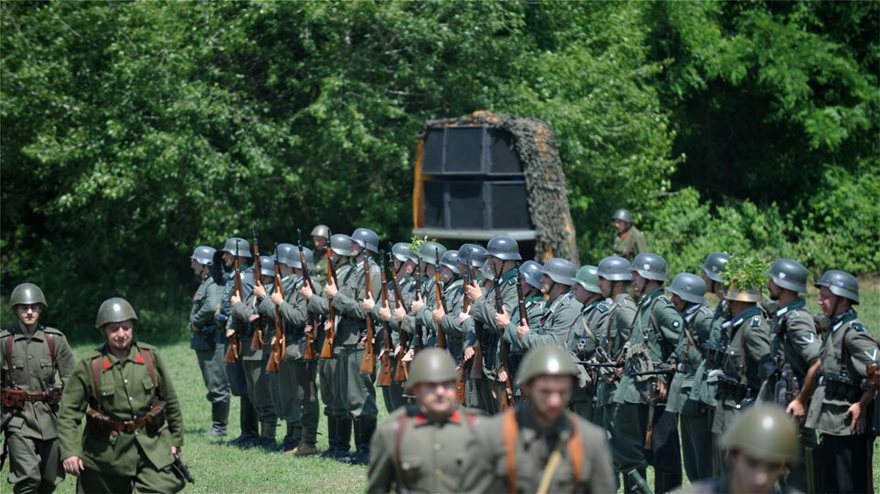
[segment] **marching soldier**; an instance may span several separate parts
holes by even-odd
[[[618,209],[613,216],[616,232],[612,249],[615,255],[622,257],[631,262],[636,255],[647,251],[646,242],[644,233],[634,226],[631,213],[625,209]]]
[[[463,295],[463,282],[460,277],[459,254],[458,250],[448,250],[442,256],[439,262],[439,268],[443,282],[443,289],[446,306],[444,307],[438,302],[432,314],[432,320],[438,332],[442,330],[446,337],[447,349],[452,355],[457,364],[461,362],[463,355],[463,339],[465,335],[462,326],[457,324],[458,315],[461,311]]]
[[[570,400],[578,371],[567,352],[553,344],[531,350],[523,360],[517,379],[530,399],[483,423],[475,432],[466,449],[463,472],[457,492],[535,492],[541,494],[552,492],[615,492],[616,488],[609,449],[602,430],[566,409]]]
[[[0,332],[0,364],[2,368],[2,430],[5,436],[2,461],[10,454],[10,469],[8,479],[15,493],[46,492],[51,493],[64,479],[59,448],[57,413],[62,390],[74,368],[74,357],[64,334],[59,330],[39,324],[40,319],[47,306],[46,300],[40,288],[33,283],[23,283],[14,288],[10,297],[10,303],[19,321],[15,327]],[[56,372],[61,383],[56,385]]]
[[[541,277],[542,292],[547,298],[543,305],[543,312],[536,327],[532,330],[527,320],[517,325],[517,336],[526,350],[545,345],[555,345],[563,347],[569,330],[577,317],[580,309],[580,305],[571,294],[571,287],[574,283],[573,279],[576,273],[576,267],[568,260],[557,258],[551,258],[542,266]]]
[[[765,494],[787,492],[799,492],[788,489],[780,489],[776,486],[786,474],[786,467],[790,468],[798,462],[797,426],[794,420],[779,407],[771,405],[759,404],[737,417],[722,437],[720,445],[726,452],[724,471],[720,477],[697,482],[675,492],[708,494],[723,493],[746,494]]]
[[[330,235],[330,230],[328,226],[320,224],[313,228],[310,234],[313,240],[314,246],[314,256],[316,260],[316,264],[313,276],[320,285],[325,286],[328,274],[328,263],[326,251],[329,247]]]
[[[207,391],[207,399],[212,405],[212,427],[205,434],[214,437],[226,436],[229,411],[230,391],[225,369],[225,360],[226,338],[224,333],[218,326],[215,315],[221,311],[223,292],[223,286],[217,284],[211,274],[216,249],[206,246],[197,246],[191,257],[191,267],[200,283],[194,295],[189,321],[190,327],[190,346],[196,353],[199,366]]]
[[[810,399],[815,388],[820,361],[821,342],[817,335],[813,317],[806,309],[806,301],[799,294],[806,293],[807,269],[796,261],[789,259],[777,259],[766,273],[769,277],[768,288],[771,299],[778,302],[779,308],[775,311],[771,326],[771,354],[773,362],[773,371],[766,381],[764,398],[788,409],[799,423],[803,423]],[[792,466],[790,473],[785,480],[787,485],[804,492],[810,491],[806,466],[811,465],[814,452],[819,452],[814,430],[801,427],[799,437],[801,457],[796,466]],[[812,460],[805,460],[808,454]]]
[[[851,274],[837,270],[828,270],[814,285],[819,288],[818,301],[823,313],[831,319],[831,328],[823,336],[821,355],[820,380],[811,402],[806,425],[821,434],[821,450],[826,482],[824,489],[817,485],[817,491],[832,492],[872,492],[872,443],[874,438],[871,428],[876,385],[867,379],[869,366],[873,366],[874,373],[880,364],[880,354],[877,342],[859,320],[853,306],[859,303],[858,281]]]
[[[463,462],[468,441],[476,429],[480,420],[474,411],[459,409],[457,405],[455,383],[457,379],[456,364],[446,350],[428,348],[416,355],[412,363],[406,387],[415,397],[416,403],[396,410],[380,424],[371,441],[367,493],[405,492],[455,492],[464,467]]]
[[[182,475],[175,466],[175,456],[179,455],[183,439],[183,422],[180,406],[168,371],[155,347],[136,341],[134,337],[134,325],[138,318],[130,304],[123,298],[110,298],[102,303],[97,312],[96,326],[104,335],[106,342],[78,363],[65,386],[59,419],[59,434],[64,468],[67,473],[78,477],[77,492],[116,493],[145,492],[179,492],[184,486]],[[81,423],[85,415],[86,421],[85,433],[82,432]]]
[[[681,485],[681,465],[678,433],[675,415],[664,413],[668,386],[666,374],[654,367],[668,362],[681,334],[683,323],[681,316],[662,291],[662,285],[667,280],[665,259],[655,253],[640,253],[634,260],[632,266],[632,278],[634,290],[640,297],[630,339],[626,344],[626,367],[614,397],[617,407],[614,420],[615,433],[612,438],[619,456],[616,460],[624,472],[632,472],[635,468],[644,479],[646,464],[653,464],[655,471],[655,492],[666,492]],[[633,473],[628,473],[627,481],[639,482]],[[647,372],[643,376],[637,372]]]
[[[600,345],[599,332],[606,324],[612,307],[603,299],[598,277],[598,267],[586,265],[580,268],[574,278],[573,295],[582,306],[578,316],[566,335],[565,346],[579,362],[599,363],[596,357],[596,348]],[[586,369],[581,365],[579,381],[572,399],[572,410],[595,424],[604,427],[604,422],[594,416],[594,396],[600,372]]]
[[[676,367],[676,372],[670,385],[666,407],[666,413],[677,414],[680,418],[682,450],[685,469],[688,479],[692,482],[712,477],[712,455],[706,453],[712,451],[711,418],[709,407],[699,401],[699,397],[693,396],[696,371],[703,362],[703,344],[708,341],[712,319],[712,311],[707,307],[705,298],[706,286],[701,277],[688,273],[678,273],[668,288],[671,301],[684,320],[684,327],[673,355],[673,363]]]
[[[419,247],[419,264],[421,279],[416,281],[420,283],[421,298],[417,294],[411,305],[411,312],[404,322],[404,330],[411,334],[413,341],[418,341],[425,346],[436,346],[437,335],[432,316],[432,311],[436,309],[439,303],[436,299],[434,287],[435,283],[435,270],[439,269],[439,261],[447,249],[439,243],[431,241],[425,241]],[[406,359],[411,360],[414,352],[410,352]],[[416,352],[422,348],[416,348]]]
[[[458,316],[457,322],[461,327],[461,331],[465,335],[462,368],[464,374],[466,391],[465,402],[468,406],[479,409],[485,412],[489,410],[489,404],[481,403],[478,389],[482,389],[482,385],[477,384],[486,378],[483,373],[483,362],[476,358],[478,350],[482,352],[477,336],[477,326],[474,320],[470,315],[470,302],[466,290],[467,286],[476,282],[481,292],[488,281],[480,279],[480,269],[486,260],[486,252],[483,247],[475,244],[463,244],[459,249],[460,268],[463,280],[471,280],[463,284],[462,309]]]

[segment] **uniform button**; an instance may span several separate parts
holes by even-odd
[[[136,430],[134,433],[135,436],[138,436],[139,434],[138,430],[137,432]]]
[[[126,379],[124,379],[124,383],[127,384],[128,384],[129,381]]]
[[[133,398],[129,396],[128,399],[130,402],[134,399]]]
[[[29,359],[33,359],[33,355],[29,355],[28,357]]]
[[[434,445],[434,450],[437,451],[441,450],[442,446],[440,445],[442,444],[436,443]]]

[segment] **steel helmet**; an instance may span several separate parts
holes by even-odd
[[[433,241],[424,241],[420,246],[418,255],[421,260],[428,264],[435,265],[439,262],[438,254],[441,258],[447,249],[442,245]]]
[[[356,242],[364,249],[373,253],[378,253],[378,235],[372,230],[365,228],[357,228],[350,237],[355,242]]]
[[[447,250],[442,256],[439,264],[446,267],[456,274],[460,274],[459,261],[459,251],[455,250]]]
[[[223,251],[229,253],[234,256],[240,257],[251,258],[252,256],[250,249],[250,245],[247,240],[239,237],[232,237],[227,239],[224,246]]]
[[[752,302],[757,303],[761,302],[762,298],[760,290],[755,286],[741,288],[734,285],[729,285],[724,291],[724,299],[729,301]]]
[[[644,278],[661,282],[667,281],[666,268],[666,261],[660,255],[653,253],[640,253],[634,258],[632,265],[632,271],[636,272]]]
[[[409,243],[402,242],[398,242],[393,245],[391,249],[391,253],[395,259],[401,262],[405,262],[408,260],[414,263],[418,263],[418,256],[412,249]]]
[[[599,278],[603,278],[610,281],[631,281],[632,278],[630,262],[624,258],[617,256],[610,256],[601,260],[598,266],[597,274]]]
[[[507,236],[496,236],[489,240],[487,247],[487,255],[492,256],[505,261],[510,260],[521,260],[516,240]]]
[[[408,390],[421,383],[443,383],[457,380],[456,364],[452,356],[448,351],[438,348],[426,348],[416,354],[410,366],[407,380],[404,387]]]
[[[351,245],[353,241],[348,235],[342,234],[333,234],[330,239],[330,247],[332,252],[341,256],[351,256],[352,254]]]
[[[705,283],[702,277],[689,273],[679,273],[674,278],[667,291],[678,296],[683,300],[687,302],[699,304],[707,304],[704,296],[706,289]]]
[[[276,244],[275,252],[272,257],[277,259],[281,262],[286,264],[284,261],[291,251],[293,251],[297,248],[294,245],[287,243]]]
[[[98,310],[96,320],[96,328],[100,329],[103,326],[108,323],[121,322],[138,319],[136,313],[128,301],[119,297],[114,297],[106,300],[101,304]]]
[[[10,306],[14,308],[17,305],[42,304],[44,308],[48,307],[43,293],[39,287],[32,283],[23,283],[16,286],[13,290],[10,296]]]
[[[631,213],[626,209],[621,208],[621,209],[616,210],[611,219],[622,221],[631,225],[633,222]]]
[[[208,246],[197,246],[194,250],[190,258],[191,260],[195,260],[199,263],[203,265],[210,266],[213,264],[213,259],[216,252],[215,248]]]
[[[274,276],[274,258],[269,256],[260,256],[260,272],[261,276]]]
[[[330,230],[328,226],[321,224],[319,224],[312,229],[310,236],[315,237],[321,237],[327,239],[329,239],[330,234]]]
[[[300,257],[300,251],[298,247],[295,247],[289,251],[286,257],[281,261],[293,268],[302,269],[302,265]],[[312,250],[306,247],[303,247],[302,251],[305,257],[306,263],[310,268],[314,266],[314,255]]]
[[[808,273],[807,269],[797,261],[790,259],[781,258],[774,261],[769,270],[765,272],[773,281],[779,287],[800,293],[806,293],[807,289],[806,285]]]
[[[575,265],[566,259],[558,258],[552,258],[545,262],[542,269],[542,273],[547,275],[555,282],[563,285],[570,286],[574,284],[573,279],[576,273],[576,269]]]
[[[485,254],[486,252],[484,248],[478,245],[469,243],[465,243],[460,246],[458,250],[459,252],[459,262],[463,264],[468,261],[472,267],[480,267],[474,257],[485,258]]]
[[[529,260],[521,264],[519,272],[524,281],[536,289],[541,291],[541,283],[540,279],[542,272],[542,267],[537,261]]]
[[[827,270],[814,285],[817,287],[827,287],[833,294],[850,300],[855,304],[859,304],[859,291],[858,280],[852,275],[844,271],[838,270]]]
[[[569,354],[561,347],[554,345],[539,346],[527,352],[522,361],[518,372],[517,381],[522,384],[526,384],[536,377],[546,375],[564,375],[577,377],[579,373]]]
[[[592,293],[601,294],[601,291],[598,286],[598,267],[589,265],[585,265],[580,268],[574,278],[572,278],[572,282],[580,285],[585,290]]]
[[[704,274],[712,280],[719,283],[724,283],[721,274],[724,270],[730,258],[728,254],[721,252],[715,252],[708,255],[704,262],[700,267]]]
[[[721,447],[725,450],[736,450],[744,453],[751,457],[770,463],[797,463],[799,459],[798,427],[794,419],[779,406],[764,404],[756,404],[736,418],[721,438]]]

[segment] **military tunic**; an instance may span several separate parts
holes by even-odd
[[[575,361],[585,362],[594,360],[597,347],[601,344],[599,331],[606,326],[611,308],[601,297],[597,297],[589,303],[583,305],[578,316],[569,328],[565,340],[564,346],[570,353]],[[596,390],[597,382],[601,377],[599,372],[588,369],[582,365],[578,365],[579,372],[578,385],[575,389],[572,398],[572,409],[581,416],[604,428],[604,422],[599,422],[594,416],[594,395]]]
[[[191,329],[190,336],[190,346],[196,353],[199,366],[207,391],[206,399],[212,403],[219,403],[228,402],[230,398],[230,390],[225,368],[225,356],[226,338],[216,321],[215,316],[222,308],[223,287],[217,284],[212,277],[207,276],[201,282],[193,297],[192,306],[189,319]]]
[[[617,234],[614,239],[613,249],[614,254],[625,258],[630,262],[640,253],[647,252],[645,234],[632,224],[625,232]]]
[[[456,492],[510,492],[509,483],[512,472],[515,485],[515,492],[532,493],[536,492],[551,455],[557,449],[561,452],[562,458],[552,476],[548,491],[554,493],[593,492],[597,493],[616,492],[616,487],[609,449],[602,430],[571,412],[565,411],[556,424],[546,429],[538,425],[530,413],[525,403],[483,422],[467,444],[463,472]],[[505,443],[504,418],[507,414],[515,414],[518,431],[515,438],[513,459],[508,453]],[[575,423],[582,453],[579,465],[575,466],[570,448],[566,447],[573,433],[571,425]]]
[[[367,493],[407,492],[422,492],[429,493],[456,492],[463,470],[467,444],[474,431],[486,419],[478,418],[478,411],[465,409],[453,411],[448,420],[437,422],[432,421],[418,411],[414,404],[398,409],[380,423],[371,440]]]
[[[59,418],[59,434],[62,458],[78,457],[82,459],[85,469],[80,475],[77,488],[78,492],[177,492],[183,488],[183,481],[173,473],[171,447],[181,448],[183,441],[183,422],[181,410],[169,373],[161,357],[153,346],[134,341],[126,358],[118,359],[105,343],[78,363],[65,386]],[[166,402],[165,423],[155,435],[142,428],[132,432],[104,433],[94,429],[89,422],[83,435],[81,426],[87,407],[97,408],[115,421],[136,420],[146,415],[151,408],[154,392],[156,399]],[[150,353],[155,367],[156,386],[148,372],[148,366],[138,349]],[[100,363],[100,390],[94,390],[93,362],[97,358]]]
[[[480,346],[483,350],[483,373],[486,378],[485,382],[477,379],[477,387],[480,398],[481,408],[488,413],[493,414],[498,411],[498,403],[499,399],[505,391],[505,383],[497,381],[497,373],[500,367],[499,357],[501,336],[505,328],[498,328],[495,323],[495,291],[500,291],[502,305],[509,314],[513,313],[514,308],[518,306],[518,299],[516,287],[516,279],[518,275],[518,270],[514,268],[509,270],[501,276],[497,283],[493,283],[470,307],[470,312],[474,320],[474,324],[482,326]],[[508,371],[509,378],[513,381],[516,377]]]
[[[239,420],[241,432],[241,438],[252,438],[257,436],[259,432],[259,414],[247,391],[247,380],[245,376],[245,364],[240,354],[238,359],[233,363],[227,364],[225,368],[231,394],[240,398]],[[227,331],[231,329],[236,330],[236,337],[239,347],[243,352],[250,344],[248,337],[248,320],[242,320],[233,316],[231,298],[234,293],[235,283],[235,276],[234,272],[227,273],[221,305],[221,314],[226,318],[224,327]],[[240,273],[243,293],[238,294],[242,301],[250,298],[254,283],[253,272],[253,266],[240,266]],[[231,337],[226,343],[227,351],[232,343]]]
[[[519,364],[529,348],[524,342],[525,338],[520,340],[517,333],[517,328],[519,324],[521,317],[519,313],[519,305],[517,304],[510,316],[510,321],[505,327],[503,331],[502,338],[510,344],[510,350],[508,358],[511,364],[511,372],[513,376],[517,375]],[[545,302],[542,295],[535,295],[524,300],[526,311],[526,319],[530,329],[529,334],[533,331],[539,332],[543,332],[540,322],[544,312]],[[514,382],[514,391],[517,398],[520,396],[519,382]]]
[[[617,294],[612,304],[604,326],[599,328],[599,344],[609,358],[613,361],[622,356],[625,343],[629,340],[637,308],[634,300],[627,292]],[[598,382],[596,392],[596,409],[594,413],[594,419],[601,423],[609,436],[613,448],[615,443],[613,439],[616,429],[614,425],[614,411],[617,407],[612,398],[617,391],[618,378],[616,372],[605,374]]]
[[[58,404],[51,405],[46,401],[24,402],[22,409],[3,408],[0,417],[5,435],[5,445],[8,449],[10,462],[8,481],[13,484],[13,492],[50,492],[65,479],[59,455],[57,416]],[[44,392],[56,383],[56,374],[60,377],[60,385],[65,385],[75,365],[73,354],[64,334],[55,328],[38,325],[30,336],[20,325],[0,333],[0,364],[2,368],[2,384],[4,388],[13,387],[31,393]],[[53,338],[55,347],[55,361],[53,361],[47,338],[49,334]],[[7,352],[7,341],[12,338],[11,359]],[[8,368],[11,360],[12,369]]]
[[[388,413],[390,413],[403,405],[403,383],[397,381],[394,377],[399,364],[397,355],[401,341],[402,321],[398,321],[393,315],[397,303],[394,291],[394,284],[398,281],[388,281],[388,300],[389,310],[392,314],[389,321],[382,324],[376,340],[384,342],[384,331],[389,331],[391,347],[387,350],[391,355],[391,367],[394,371],[391,385],[382,388],[384,402]],[[415,281],[413,277],[408,275],[403,275],[400,281],[398,290],[402,298],[401,303],[404,308],[409,307],[414,296],[415,290]],[[373,311],[374,321],[381,321],[378,314],[382,304],[377,303]],[[408,339],[407,346],[412,342]],[[376,295],[376,300],[381,300]]]

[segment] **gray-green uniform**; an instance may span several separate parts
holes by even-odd
[[[664,403],[656,402],[652,425],[648,424],[650,412],[647,396],[655,392],[651,391],[655,380],[666,383],[667,377],[662,374],[651,376],[634,376],[633,372],[650,370],[651,365],[668,361],[679,339],[683,326],[683,320],[667,296],[663,294],[661,287],[657,287],[640,299],[631,334],[625,350],[627,358],[626,367],[614,396],[614,402],[618,404],[615,412],[613,442],[616,456],[615,461],[623,473],[636,468],[642,470],[650,463],[655,468],[655,491],[666,491],[681,484],[681,465],[678,432],[674,414],[665,413]],[[653,426],[653,438],[650,451],[645,449],[646,431]]]
[[[248,394],[243,360],[240,355],[234,363],[227,364],[225,370],[232,395],[240,397],[240,414],[239,418],[241,433],[238,440],[249,441],[255,439],[259,433],[259,415],[253,402]],[[221,305],[221,313],[225,320],[226,330],[232,329],[236,331],[239,345],[242,350],[250,344],[247,334],[249,325],[247,320],[242,320],[233,316],[232,311],[231,297],[234,293],[235,275],[234,271],[227,274]],[[251,295],[253,288],[253,265],[240,266],[240,275],[243,293],[239,294],[241,300],[247,300]],[[230,345],[228,340],[226,346]]]
[[[458,323],[458,316],[462,310],[463,292],[463,282],[460,278],[456,278],[447,283],[444,288],[444,294],[446,301],[447,307],[445,308],[446,312],[440,321],[440,325],[446,336],[447,348],[457,363],[461,363],[463,355],[465,331],[462,325]]]
[[[183,440],[183,421],[180,406],[168,371],[154,346],[134,341],[126,358],[118,359],[105,344],[90,353],[76,365],[65,386],[59,418],[59,432],[62,458],[77,457],[82,459],[85,469],[80,475],[77,486],[77,492],[178,492],[185,486],[174,470],[171,446],[181,447]],[[164,424],[156,430],[141,426],[122,426],[122,430],[106,430],[89,418],[83,434],[81,424],[88,408],[104,413],[116,424],[131,424],[140,420],[151,410],[154,399],[166,402]]]
[[[826,468],[824,492],[870,492],[872,469],[872,445],[874,438],[871,426],[873,407],[877,406],[875,388],[863,384],[867,365],[872,364],[880,366],[880,350],[877,342],[859,320],[856,311],[852,308],[832,318],[830,330],[824,334],[821,353],[821,377],[812,398],[805,426],[815,429],[821,436],[822,465]],[[868,407],[861,409],[862,416],[866,423],[865,433],[857,434],[851,430],[852,418],[846,411],[867,392],[874,392],[875,398]]]
[[[510,372],[515,375],[521,360],[530,347],[526,347],[525,339],[519,340],[517,333],[517,328],[520,318],[519,309],[519,305],[517,304],[510,315],[510,321],[504,329],[503,336],[504,340],[510,344],[510,349],[509,358],[512,368]],[[540,321],[544,313],[545,302],[542,293],[525,298],[526,318],[530,329],[529,334],[533,331],[541,332]],[[520,395],[519,383],[514,381],[515,394],[518,399]]]
[[[712,476],[713,460],[709,453],[712,449],[711,418],[708,405],[700,401],[698,390],[695,386],[697,373],[704,360],[703,353],[703,345],[709,338],[714,314],[705,304],[689,303],[682,313],[684,328],[677,344],[674,354],[676,365],[676,372],[669,387],[666,412],[680,415],[680,421],[683,462],[688,479],[692,482]]]
[[[65,478],[59,454],[57,412],[61,386],[66,384],[75,364],[73,354],[64,334],[55,328],[38,325],[31,334],[20,325],[0,332],[0,363],[2,367],[3,405],[0,418],[5,436],[4,448],[8,449],[10,464],[8,480],[13,486],[13,492],[52,492]],[[13,404],[13,393],[28,397]],[[61,385],[56,385],[56,373],[61,381]]]
[[[210,275],[205,275],[193,297],[189,321],[191,329],[190,338],[190,346],[196,353],[198,363],[207,391],[206,399],[212,404],[212,413],[213,431],[225,433],[229,409],[230,391],[226,373],[225,354],[227,340],[222,330],[217,324],[214,316],[221,310],[224,287],[217,284]]]
[[[728,317],[728,302],[722,298],[718,303],[711,319],[708,339],[703,342],[703,352],[704,358],[695,371],[691,392],[687,398],[684,407],[689,409],[706,410],[709,429],[711,431],[717,402],[716,398],[717,390],[717,374],[724,356],[725,348],[723,325]],[[715,434],[711,434],[711,460],[712,476],[716,477],[722,474],[723,464],[718,461],[723,459],[717,446]]]
[[[636,303],[628,292],[622,292],[615,297],[603,326],[599,327],[599,345],[607,356],[614,360],[623,355],[625,342],[629,341],[637,309]],[[611,448],[615,447],[614,436],[617,430],[614,424],[615,410],[618,406],[614,402],[613,397],[616,392],[619,380],[616,373],[603,374],[597,383],[596,396],[596,406],[594,412],[594,420],[604,428],[610,440]],[[619,456],[615,451],[614,457]]]
[[[424,347],[432,347],[436,346],[436,328],[432,319],[432,311],[436,308],[438,303],[435,292],[435,280],[431,277],[423,275],[421,282],[421,298],[424,303],[422,308],[407,315],[403,322],[404,330],[410,333],[411,339],[415,334],[416,328],[420,328],[422,341]]]
[[[765,397],[783,407],[787,407],[790,400],[774,393],[778,380],[784,375],[793,375],[797,386],[789,390],[788,396],[797,396],[803,383],[808,369],[819,357],[821,350],[821,341],[817,334],[813,317],[806,309],[806,302],[802,297],[775,311],[771,326],[771,353],[777,372],[767,381],[766,392],[771,395]],[[786,479],[786,484],[804,492],[808,491],[808,483],[804,448],[812,450],[818,447],[814,430],[801,426],[799,434],[799,446],[801,454],[801,460],[790,468],[790,473]]]
[[[625,232],[619,233],[615,236],[612,250],[615,254],[628,260],[632,261],[635,256],[640,253],[647,252],[646,242],[644,233],[632,224]]]
[[[577,317],[570,327],[566,335],[564,347],[573,355],[575,360],[583,362],[592,360],[595,356],[596,349],[601,343],[599,331],[606,327],[608,317],[611,313],[611,307],[601,297],[597,297],[583,305]],[[604,422],[599,422],[594,415],[594,396],[597,386],[597,380],[602,379],[598,372],[589,371],[583,366],[579,365],[580,376],[572,397],[572,409],[581,416],[595,424],[604,427]]]
[[[398,283],[398,289],[401,295],[403,307],[410,307],[415,291],[415,279],[409,275],[403,275],[400,281],[389,281],[388,296],[389,310],[393,313],[397,303],[394,292],[393,283]],[[383,324],[380,332],[377,337],[377,341],[384,341],[384,331],[390,330],[391,348],[387,351],[391,353],[391,368],[396,370],[398,363],[396,350],[401,341],[400,334],[402,323],[392,316],[388,322]],[[392,374],[392,385],[382,388],[384,403],[389,414],[404,404],[403,395],[403,383],[395,381]],[[378,312],[381,307],[377,302],[373,312],[374,321],[380,321]],[[378,301],[380,297],[375,297]]]

